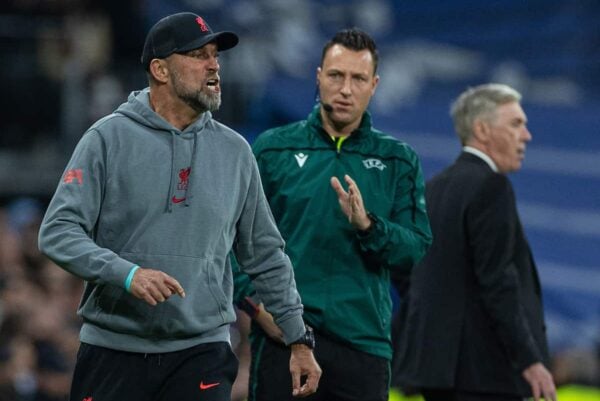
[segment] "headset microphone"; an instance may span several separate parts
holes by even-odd
[[[315,88],[315,100],[319,103],[320,103],[322,107],[326,113],[330,113],[334,110],[332,105],[325,103],[320,99],[319,93],[319,89],[318,82]]]
[[[329,113],[333,112],[333,106],[332,106],[329,104],[325,103],[321,101],[321,104],[325,112]]]

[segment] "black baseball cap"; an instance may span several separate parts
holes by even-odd
[[[182,53],[199,48],[211,42],[215,43],[220,51],[227,50],[236,46],[239,41],[238,37],[235,33],[226,31],[220,32],[213,32],[212,30],[203,18],[191,12],[182,12],[165,17],[159,21],[151,28],[146,37],[141,59],[143,66],[147,70],[152,59],[159,58],[165,58],[174,53]]]

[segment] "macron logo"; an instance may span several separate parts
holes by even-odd
[[[301,153],[299,153],[294,155],[299,166],[300,167],[302,168],[306,161],[308,157],[308,155]]]

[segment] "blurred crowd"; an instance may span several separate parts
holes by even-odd
[[[21,401],[40,401],[63,400],[68,395],[73,365],[78,347],[79,322],[76,311],[82,289],[81,281],[59,268],[40,254],[37,248],[37,233],[44,206],[35,200],[26,198],[13,200],[0,210],[0,400]]]
[[[31,198],[15,198],[0,207],[0,401],[63,401],[68,399],[72,373],[79,344],[78,336],[81,322],[76,313],[83,288],[82,281],[60,268],[41,254],[37,246],[37,234],[45,206],[41,201]],[[234,386],[232,400],[243,400],[247,392],[249,351],[247,341],[249,322],[247,315],[240,313],[237,325],[232,328],[232,344],[240,360],[240,373]]]

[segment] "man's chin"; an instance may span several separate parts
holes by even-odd
[[[206,96],[200,96],[194,99],[190,99],[187,103],[197,111],[201,113],[207,111],[213,112],[219,110],[221,103],[220,96],[216,96],[210,98]]]
[[[214,96],[209,99],[205,99],[206,109],[212,112],[219,110],[219,109],[221,105],[221,100],[220,96]]]
[[[349,115],[345,113],[336,113],[331,115],[331,120],[335,126],[346,126],[352,123],[353,121],[352,116]]]

